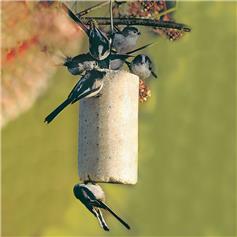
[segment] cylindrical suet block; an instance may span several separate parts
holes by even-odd
[[[104,85],[99,97],[85,98],[80,101],[79,120],[79,145],[78,160],[79,176],[81,180],[88,180],[89,178],[93,181],[98,182],[119,183],[126,184],[134,184],[137,182],[138,162],[138,107],[139,79],[137,76],[126,71],[112,71],[108,71],[104,79]]]

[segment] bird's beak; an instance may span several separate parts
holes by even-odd
[[[139,35],[141,35],[141,32],[136,33]]]

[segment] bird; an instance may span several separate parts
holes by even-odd
[[[64,60],[63,66],[67,67],[68,71],[73,75],[80,75],[87,72],[88,71],[94,69],[107,69],[116,70],[120,68],[123,64],[126,59],[130,57],[134,57],[134,56],[126,54],[121,54],[111,53],[106,59],[102,60],[96,60],[89,54],[91,53],[86,53],[84,54],[80,54],[74,57],[66,57]]]
[[[150,58],[147,55],[141,54],[139,55],[138,55],[133,59],[131,63],[127,62],[126,62],[130,70],[130,72],[138,76],[139,76],[140,79],[144,79],[149,78],[152,74],[153,76],[153,77],[157,78],[157,76],[155,72],[153,70],[152,66],[152,62]]]
[[[89,23],[89,28],[84,24],[80,18],[80,16],[73,13],[71,9],[64,3],[61,4],[63,8],[71,19],[78,24],[87,35],[89,39],[89,51],[92,57],[97,60],[102,60],[106,58],[110,55],[112,43],[112,39],[107,37],[106,34],[101,31],[96,25],[95,21],[93,20],[92,19]]]
[[[109,231],[109,228],[104,219],[102,213],[100,209],[103,209],[109,211],[122,225],[128,229],[130,229],[130,226],[115,213],[105,204],[105,196],[104,192],[100,186],[94,183],[88,182],[90,183],[80,184],[76,184],[73,189],[74,196],[82,202],[86,207],[98,220],[100,225],[105,231]]]
[[[129,52],[125,54],[120,54],[115,52],[111,52],[111,53],[106,59],[102,60],[96,60],[91,56],[89,52],[87,53],[80,54],[76,56],[72,57],[68,57],[64,56],[64,62],[63,64],[68,70],[72,75],[78,75],[82,74],[87,71],[100,68],[101,69],[105,68],[106,69],[116,70],[120,69],[123,65],[126,59],[130,57],[134,57],[132,54],[136,52],[144,49],[154,44],[155,43],[150,43],[143,46]]]
[[[111,51],[112,39],[107,37],[96,25],[95,21],[92,20],[90,23],[89,42],[89,51],[92,57],[97,60],[103,60],[107,58],[110,54]]]
[[[87,98],[95,96],[97,96],[103,87],[103,79],[106,73],[105,71],[99,71],[95,69],[88,71],[87,72],[87,73],[81,77],[81,78],[74,87],[70,93],[67,99],[62,103],[45,118],[45,123],[49,123],[66,107],[70,104],[72,104],[79,100],[83,98]]]
[[[148,44],[147,44],[134,50],[128,52],[124,54],[119,53],[115,54],[111,54],[109,58],[110,60],[110,69],[115,70],[117,70],[121,68],[126,60],[127,59],[130,57],[136,57],[132,55],[134,54],[134,53],[138,51],[142,50],[154,44],[155,43],[150,43]]]
[[[125,54],[123,54],[111,53],[109,57],[104,60],[100,61],[98,61],[98,65],[100,68],[104,68],[112,70],[117,70],[121,68],[127,58],[128,59],[130,57],[134,57],[133,55]]]
[[[112,47],[119,53],[126,53],[134,49],[136,45],[138,39],[141,34],[137,28],[132,26],[126,26],[122,31],[114,33],[114,34],[112,42]]]
[[[98,63],[97,62],[90,54],[91,53],[87,53],[85,54],[80,54],[74,57],[66,57],[63,64],[68,70],[72,75],[79,75],[85,72],[93,69],[98,67]]]

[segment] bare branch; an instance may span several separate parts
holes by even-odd
[[[191,28],[185,24],[168,21],[162,21],[154,19],[140,18],[135,18],[129,17],[127,18],[114,18],[113,20],[114,25],[135,25],[148,26],[160,28],[170,28],[180,30],[187,32],[191,32]],[[106,17],[84,17],[80,19],[86,24],[93,19],[100,25],[110,25],[110,18]]]

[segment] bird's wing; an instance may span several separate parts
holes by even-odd
[[[110,42],[106,35],[94,25],[91,27],[93,27],[90,31],[90,38],[89,36],[90,45],[91,49],[94,48],[93,51],[97,51],[98,47],[101,45],[103,45],[104,50],[105,50],[109,49],[109,51],[111,47]],[[101,40],[98,40],[99,38]],[[97,40],[95,40],[96,38]]]
[[[72,101],[72,104],[81,99],[87,97],[87,96],[100,90],[102,88],[100,87],[93,89],[88,89],[82,93],[82,94]]]
[[[111,208],[106,205],[106,204],[99,200],[96,201],[100,204],[100,207],[104,209],[105,209],[111,213],[116,219],[128,229],[130,229],[130,226],[123,220],[115,213],[111,210]]]
[[[76,84],[71,91],[68,97],[68,98],[72,99],[72,101],[75,99],[88,89],[92,87],[94,82],[94,78],[92,77],[90,73],[88,73],[84,75]]]
[[[80,54],[72,58],[71,57],[71,61],[75,62],[76,63],[81,63],[82,62],[94,60],[90,55],[89,53],[85,54]]]
[[[115,33],[113,39],[113,47],[116,47],[117,48],[121,46],[124,42],[125,38],[122,33],[118,32],[119,33]]]

